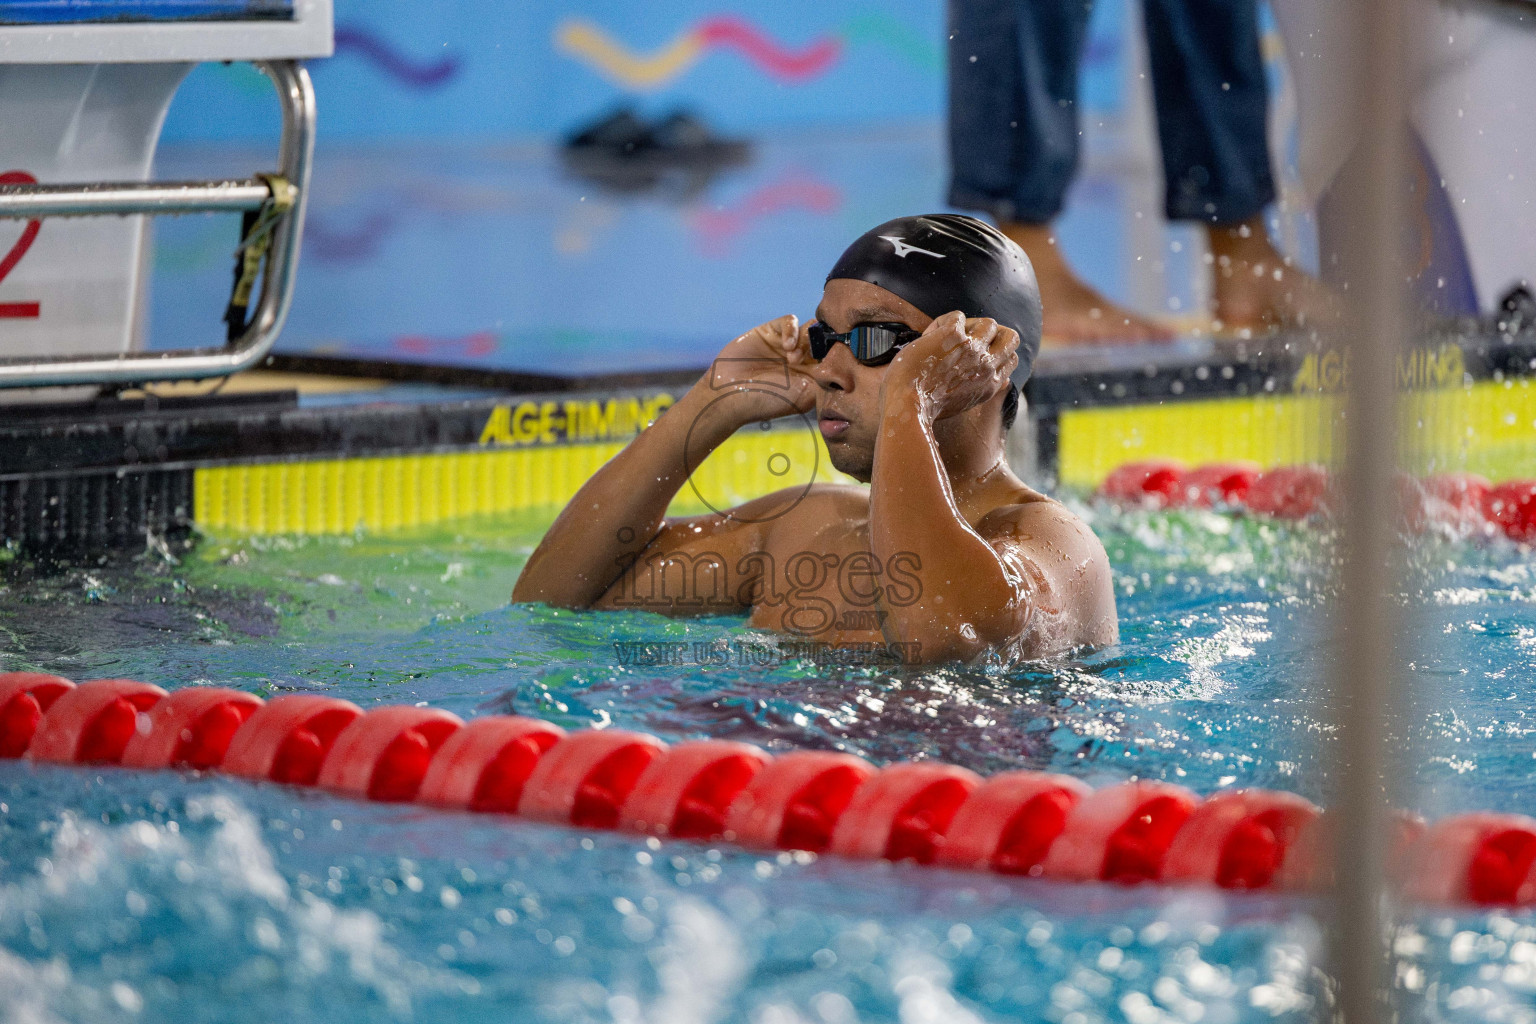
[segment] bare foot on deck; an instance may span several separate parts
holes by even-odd
[[[1157,342],[1170,340],[1174,335],[1170,330],[1134,312],[1112,303],[1080,279],[1066,262],[1049,225],[1015,223],[1001,223],[1000,229],[1022,247],[1033,265],[1042,296],[1043,312],[1043,341],[1047,346],[1056,345]]]
[[[1212,226],[1207,230],[1213,269],[1213,314],[1215,329],[1222,333],[1255,334],[1289,328],[1328,324],[1338,315],[1338,301],[1321,282],[1294,265],[1271,245],[1262,215],[1241,224]]]

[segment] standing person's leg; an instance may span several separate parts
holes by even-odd
[[[1045,338],[1059,341],[1144,340],[1166,336],[1166,332],[1106,300],[1075,275],[1057,245],[1050,223],[1058,216],[1077,167],[1079,133],[1077,111],[1078,71],[1093,0],[951,0],[949,34],[949,133],[952,179],[949,201],[955,207],[986,210],[1031,258],[1042,290]]]
[[[1214,263],[1213,315],[1223,329],[1244,330],[1298,323],[1327,306],[1326,295],[1316,281],[1288,262],[1270,243],[1263,212],[1276,198],[1267,134],[1267,77],[1261,52],[1257,0],[1144,0],[1145,20],[1166,183],[1166,212],[1170,219],[1202,222],[1206,228]]]

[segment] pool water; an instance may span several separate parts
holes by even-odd
[[[1050,883],[800,855],[775,856],[341,799],[213,776],[0,763],[0,1021],[379,1019],[542,1021],[946,1022],[1044,1020],[1061,1024],[1315,1020],[1327,1014],[1319,902],[1309,897]],[[485,518],[413,535],[282,540],[218,538],[85,566],[0,564],[0,670],[35,669],[80,679],[123,675],[167,686],[226,685],[258,693],[321,692],[366,704],[426,702],[461,714],[534,714],[568,727],[629,726],[673,740],[709,736],[789,748],[849,749],[880,762],[933,757],[988,773],[1024,767],[1071,773],[1097,786],[1138,775],[1180,783],[1203,794],[1241,785],[1288,789],[1328,803],[1326,685],[1332,542],[1325,530],[1207,512],[1131,512],[1084,507],[1115,565],[1123,642],[1056,666],[910,669],[738,655],[777,643],[737,618],[670,620],[642,613],[577,613],[505,604],[513,581],[548,517]],[[1412,764],[1397,800],[1432,817],[1464,809],[1536,810],[1535,726],[1526,697],[1536,658],[1536,577],[1527,552],[1507,543],[1429,538],[1411,544],[1405,571],[1404,710],[1390,730]],[[1536,1021],[1536,914],[1408,912],[1393,937],[1397,981],[1409,1019]],[[637,649],[682,652],[668,664],[642,664]]]

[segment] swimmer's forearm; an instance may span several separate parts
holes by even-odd
[[[738,426],[711,410],[711,398],[694,388],[589,479],[563,510],[527,562],[513,589],[514,602],[541,602],[562,607],[579,608],[589,606],[604,594],[661,529],[668,505],[687,479],[689,459],[697,461],[724,442]]]
[[[919,562],[916,572],[920,588],[918,598],[902,607],[882,600],[888,642],[922,642],[924,660],[969,659],[1019,630],[1020,597],[991,545],[965,521],[954,501],[930,421],[916,392],[905,388],[886,401],[871,479],[871,542],[876,557],[885,565],[898,556]]]

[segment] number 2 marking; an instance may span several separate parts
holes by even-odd
[[[41,220],[33,219],[28,221],[16,244],[0,260],[0,282],[3,282],[36,240],[41,226]],[[0,319],[30,319],[40,317],[40,302],[0,302]],[[36,178],[26,171],[11,170],[0,174],[0,184],[36,184]]]

